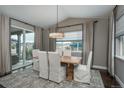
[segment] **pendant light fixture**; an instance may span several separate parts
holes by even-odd
[[[56,25],[55,32],[53,32],[49,34],[49,38],[54,38],[59,39],[64,38],[64,33],[62,32],[56,32],[59,30],[58,27],[58,4],[57,6],[57,24]]]

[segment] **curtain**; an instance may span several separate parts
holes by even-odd
[[[34,31],[35,33],[35,49],[38,49],[42,50],[43,48],[43,42],[42,39],[43,41],[42,37],[43,31],[42,32],[43,29],[39,27],[35,27]]]
[[[56,39],[50,38],[49,39],[49,51],[56,51]],[[53,27],[54,28],[49,28],[49,33],[55,32],[55,28]]]
[[[10,45],[9,31],[9,17],[5,16],[0,16],[0,76],[7,74],[11,71],[10,56],[10,48],[9,43]]]
[[[110,16],[109,21],[109,39],[108,52],[108,71],[113,77],[114,75],[114,62],[115,48],[115,39],[114,41],[115,34],[114,36],[115,32],[115,13],[113,13],[117,11],[113,11]]]
[[[43,46],[43,51],[49,51],[49,30],[48,29],[44,29],[42,34],[43,44],[42,42]]]
[[[89,52],[93,50],[93,22],[87,22],[85,23],[84,24],[84,36],[83,34],[84,40],[83,53],[83,64],[87,64],[87,60],[88,58]]]

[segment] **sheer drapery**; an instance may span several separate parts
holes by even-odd
[[[109,39],[108,52],[108,71],[113,77],[114,75],[114,16],[113,11],[109,20]]]
[[[115,39],[116,25],[116,15],[119,16],[115,13],[117,12],[117,7],[115,8],[114,9],[111,14],[109,18],[109,39],[108,52],[108,72],[113,76],[114,76],[115,70],[115,64],[114,66],[115,62],[114,64],[115,58],[114,60],[115,53],[115,48],[116,50],[115,46],[116,48],[115,44],[118,43],[118,42],[115,43]]]
[[[87,61],[89,52],[93,50],[93,22],[86,22],[88,23],[84,23],[83,27],[84,25],[84,37],[83,35],[84,39],[84,43],[83,56],[83,64],[88,64],[86,63]]]
[[[10,47],[9,49],[10,45],[9,47],[10,42],[9,33],[10,35],[9,30],[9,17],[5,16],[0,16],[0,76],[4,75],[10,72],[11,71],[10,56]]]

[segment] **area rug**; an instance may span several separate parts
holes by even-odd
[[[58,84],[54,82],[40,78],[38,75],[38,72],[36,72],[31,69],[25,69],[25,70],[14,73],[11,74],[4,77],[0,78],[0,84],[1,84],[7,88],[104,88],[103,82],[99,71],[97,70],[92,70],[91,73],[91,83],[89,84],[80,83],[75,81],[69,81],[65,80]]]

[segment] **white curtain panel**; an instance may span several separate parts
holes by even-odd
[[[113,77],[114,75],[114,16],[112,11],[109,21],[109,25],[110,23],[109,28],[109,43],[108,56],[108,71]]]
[[[35,48],[38,49],[42,50],[42,28],[38,27],[35,27],[34,31],[35,33]]]
[[[114,29],[115,24],[114,19],[115,21],[114,17],[114,15],[115,17],[114,12],[112,12],[109,18],[109,43],[108,56],[108,71],[113,77],[114,75],[114,68],[115,70],[114,65],[114,52],[115,54],[114,45],[114,40],[115,42],[114,37],[115,27]]]
[[[83,27],[84,25],[84,37],[83,35],[84,40],[83,53],[83,64],[88,64],[86,63],[87,61],[89,52],[92,51],[93,45],[93,22],[88,22],[84,23]]]
[[[10,47],[9,49],[10,45],[9,47],[10,42],[8,41],[10,41],[9,34],[9,17],[5,16],[1,15],[3,16],[0,16],[0,76],[4,75],[10,72],[11,71],[10,58]]]

